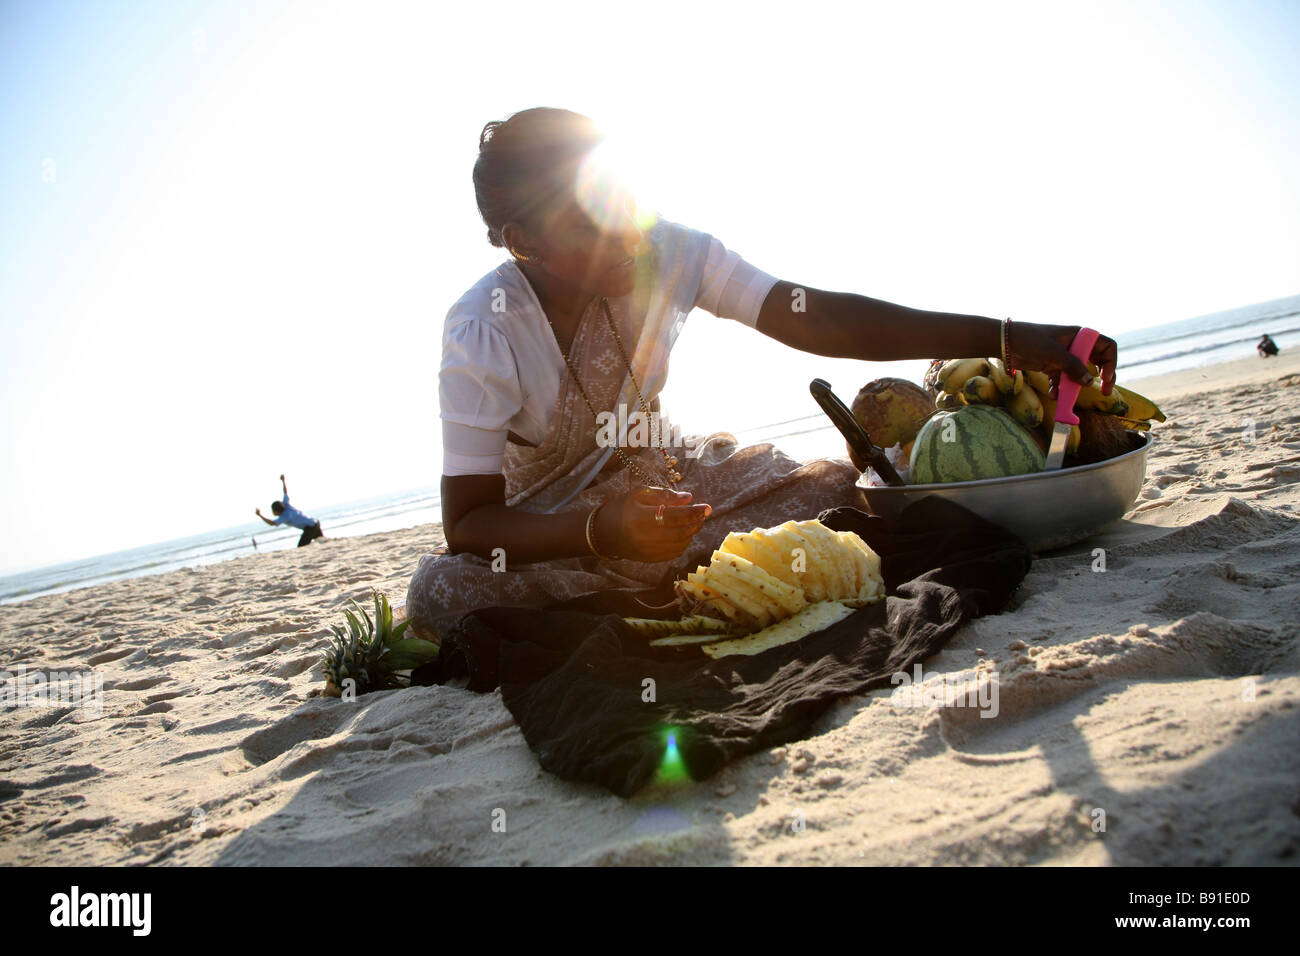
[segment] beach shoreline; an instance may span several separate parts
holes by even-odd
[[[1166,399],[1229,386],[1257,385],[1300,372],[1300,349],[1289,349],[1270,359],[1262,359],[1256,356],[1147,377],[1128,379],[1118,373],[1119,384],[1132,389],[1157,402]]]
[[[1300,352],[1272,360],[1249,359],[1122,383],[1159,402],[1169,421],[1155,424],[1143,490],[1128,515],[1096,540],[1037,560],[1009,608],[967,624],[924,668],[949,675],[990,666],[1001,676],[998,717],[946,706],[895,707],[887,689],[841,699],[820,719],[809,739],[737,760],[709,780],[625,799],[545,774],[497,693],[477,694],[454,687],[416,687],[343,701],[321,697],[321,659],[349,598],[367,605],[375,588],[400,605],[419,557],[444,544],[440,524],[341,538],[1,605],[2,668],[93,673],[102,679],[102,712],[74,706],[0,707],[0,865],[657,864],[1287,864],[1300,852],[1300,820],[1292,810],[1300,767],[1300,640],[1293,614],[1300,592],[1300,492]],[[509,839],[491,830],[494,807],[512,814]],[[807,826],[796,836],[784,825],[797,810]],[[832,434],[825,455],[842,456],[841,442]],[[1097,573],[1097,541],[1104,542],[1105,572]]]

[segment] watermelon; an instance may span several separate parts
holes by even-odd
[[[924,425],[914,442],[910,460],[909,481],[914,484],[945,483],[1013,476],[1043,470],[1045,453],[1030,433],[1002,408],[981,404],[961,407],[950,411],[939,411]]]

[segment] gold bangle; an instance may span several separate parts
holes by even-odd
[[[606,502],[600,502],[590,513],[586,522],[586,539],[589,547],[593,554],[597,557],[604,560],[617,560],[622,559],[617,555],[602,555],[598,550],[594,542],[593,532],[595,517]]]
[[[1011,320],[1008,316],[1002,326],[1001,333],[1002,359],[1004,371],[1009,374],[1011,371],[1008,354],[1009,328]]]

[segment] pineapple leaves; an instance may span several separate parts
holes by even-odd
[[[374,619],[354,600],[350,601],[354,609],[344,609],[347,628],[333,624],[330,629],[334,635],[334,644],[323,660],[323,668],[327,683],[326,694],[339,696],[346,680],[353,680],[356,694],[377,690],[400,688],[409,684],[409,677],[404,678],[396,672],[411,670],[435,659],[438,654],[438,645],[418,638],[402,638],[410,620],[393,625],[393,613],[385,595],[376,590],[374,594]]]
[[[419,638],[408,638],[403,640],[390,641],[388,645],[389,652],[385,659],[389,666],[396,670],[404,670],[413,669],[435,658],[438,652],[438,646]]]

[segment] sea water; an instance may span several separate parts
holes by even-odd
[[[300,529],[268,526],[257,519],[253,522],[95,557],[23,571],[0,578],[0,603],[12,603],[51,593],[55,593],[121,579],[161,573],[187,567],[195,567],[267,551],[296,547],[301,533]],[[440,497],[435,489],[415,489],[322,508],[311,508],[310,514],[319,520],[324,534],[330,538],[355,536],[402,529],[441,520]]]
[[[1169,323],[1115,336],[1119,357],[1116,376],[1121,383],[1187,369],[1259,355],[1254,348],[1263,334],[1268,333],[1282,351],[1300,347],[1300,295]]]

